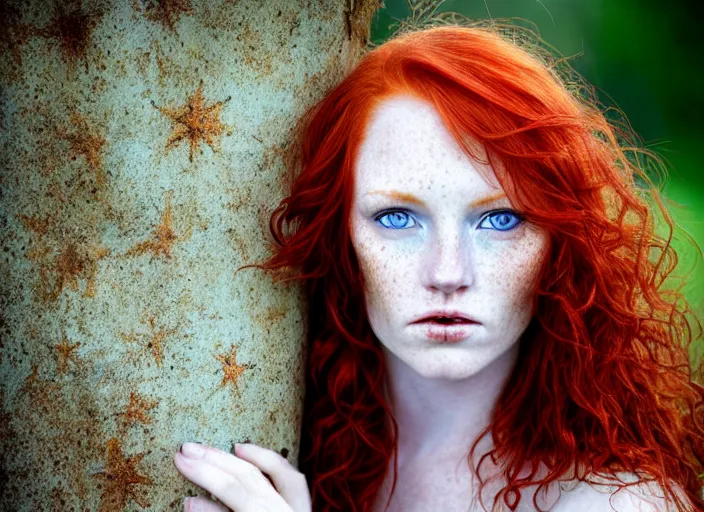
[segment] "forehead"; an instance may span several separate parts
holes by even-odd
[[[498,188],[491,166],[470,159],[450,134],[434,106],[422,100],[408,96],[395,96],[382,101],[371,116],[365,131],[365,137],[358,152],[356,164],[357,188],[370,188],[403,181],[410,184],[430,186],[438,180],[446,185],[453,184],[459,187],[472,183],[472,188],[476,188],[476,180],[485,181],[478,174],[481,169],[490,179],[490,183],[484,183],[484,187]]]

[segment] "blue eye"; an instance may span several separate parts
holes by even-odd
[[[515,213],[509,210],[500,210],[502,211],[493,212],[486,216],[482,221],[479,228],[488,229],[494,229],[500,231],[508,231],[512,229],[522,221],[521,217]],[[491,227],[485,226],[485,221],[490,221]]]
[[[479,227],[481,229],[491,229],[499,231],[509,231],[518,225],[523,219],[520,215],[510,210],[501,210],[489,213],[482,221]],[[375,217],[376,221],[380,223],[387,228],[396,230],[414,228],[416,224],[408,225],[408,220],[413,218],[408,212],[401,210],[390,210],[381,213]],[[486,221],[489,221],[489,225],[486,225]],[[388,222],[383,222],[385,218]]]
[[[383,213],[374,219],[378,221],[385,227],[393,229],[406,229],[410,227],[414,227],[416,225],[406,226],[404,223],[404,218],[411,219],[407,212],[402,211],[398,210],[394,210]],[[391,221],[391,225],[389,225],[380,221],[388,217]]]

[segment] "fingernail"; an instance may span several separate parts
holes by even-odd
[[[196,443],[184,443],[181,447],[181,453],[186,457],[192,459],[197,459],[202,458],[205,454],[205,449],[200,445]]]
[[[190,497],[186,497],[184,500],[184,511],[187,512],[190,510],[189,507],[189,500],[193,499]]]

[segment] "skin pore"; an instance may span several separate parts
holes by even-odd
[[[387,365],[387,393],[399,430],[399,476],[419,474],[431,479],[466,465],[469,446],[485,426],[502,387],[516,363],[519,339],[531,320],[538,275],[549,246],[548,234],[524,221],[505,196],[490,167],[469,158],[450,135],[433,106],[410,96],[394,96],[381,103],[370,121],[356,160],[354,197],[350,221],[352,241],[364,279],[366,307],[371,328],[382,345]],[[437,309],[460,311],[478,321],[467,338],[454,344],[442,343],[426,337],[424,328],[412,322]],[[491,173],[492,181],[488,183],[477,169],[482,167]]]

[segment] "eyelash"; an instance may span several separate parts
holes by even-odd
[[[507,214],[511,215],[517,219],[517,222],[511,227],[507,229],[487,228],[480,228],[483,229],[489,229],[500,232],[508,232],[514,229],[522,223],[524,219],[524,217],[515,211],[510,209],[501,209],[488,212],[482,217],[479,224],[481,225],[486,219],[502,214]],[[381,218],[385,217],[387,215],[395,213],[402,213],[412,218],[411,212],[401,208],[395,208],[393,209],[388,209],[378,213],[374,218],[375,221],[379,222]],[[401,228],[387,227],[382,224],[382,227],[393,230],[400,230],[411,229],[409,228]]]

